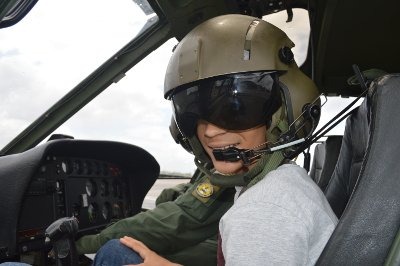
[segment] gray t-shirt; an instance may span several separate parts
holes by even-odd
[[[219,226],[222,242],[222,249],[227,266],[246,265],[314,265],[333,231],[337,223],[337,218],[330,207],[324,195],[317,185],[313,182],[304,169],[294,164],[285,164],[267,174],[265,178],[246,191],[236,199],[234,204],[221,219]]]

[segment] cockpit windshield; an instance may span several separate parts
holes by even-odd
[[[59,1],[41,0],[22,21],[12,27],[0,29],[0,131],[1,135],[0,148],[5,146],[61,98],[78,84],[83,82],[96,69],[116,54],[123,47],[134,40],[140,40],[146,30],[158,25],[159,19],[146,0],[122,0],[118,1],[102,0],[89,0],[85,1],[71,0]],[[78,139],[111,140],[125,142],[140,146],[153,154],[160,164],[162,171],[189,174],[194,171],[193,157],[172,140],[169,130],[171,115],[171,104],[163,98],[163,82],[167,63],[178,40],[170,39],[124,74],[124,78],[116,80],[110,86],[54,131],[54,133],[70,135]],[[308,14],[306,10],[294,9],[293,20],[288,21],[288,15],[285,10],[262,18],[283,29],[296,44],[294,52],[297,63],[301,65],[304,61],[308,50],[309,30]],[[40,118],[47,119],[46,115]]]
[[[25,128],[70,90],[113,55],[113,54],[147,28],[158,21],[158,18],[146,0],[122,0],[118,1],[102,0],[63,0],[57,1],[43,0],[37,2],[33,9],[17,24],[11,27],[0,30],[0,123],[0,147],[6,145]]]

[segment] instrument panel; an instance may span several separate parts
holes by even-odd
[[[141,148],[130,144],[110,141],[93,141],[65,139],[51,141],[20,154],[0,157],[0,184],[3,191],[0,195],[0,216],[9,218],[0,220],[0,261],[26,252],[46,249],[44,232],[48,226],[58,219],[64,217],[76,217],[79,222],[78,237],[85,234],[93,234],[104,228],[112,222],[134,215],[142,210],[143,199],[159,175],[159,165],[153,156]]]
[[[22,205],[18,234],[19,242],[30,241],[43,238],[45,229],[51,222],[63,217],[76,217],[79,222],[80,232],[103,227],[113,221],[133,215],[129,197],[130,193],[126,175],[121,167],[115,163],[85,158],[48,156],[34,176],[28,188],[25,199]],[[30,248],[25,245],[23,248],[26,252]]]

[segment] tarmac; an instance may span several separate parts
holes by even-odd
[[[153,209],[155,206],[155,201],[158,196],[162,191],[165,188],[173,187],[174,186],[181,183],[186,183],[190,181],[189,177],[188,179],[179,178],[177,179],[157,179],[155,183],[146,196],[143,203],[142,208],[147,209]]]

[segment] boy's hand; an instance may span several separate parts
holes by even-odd
[[[137,265],[141,266],[179,266],[179,264],[177,264],[173,263],[158,255],[158,254],[151,250],[143,243],[130,237],[125,236],[125,237],[119,239],[121,243],[137,252],[142,258],[144,262],[140,264]]]

